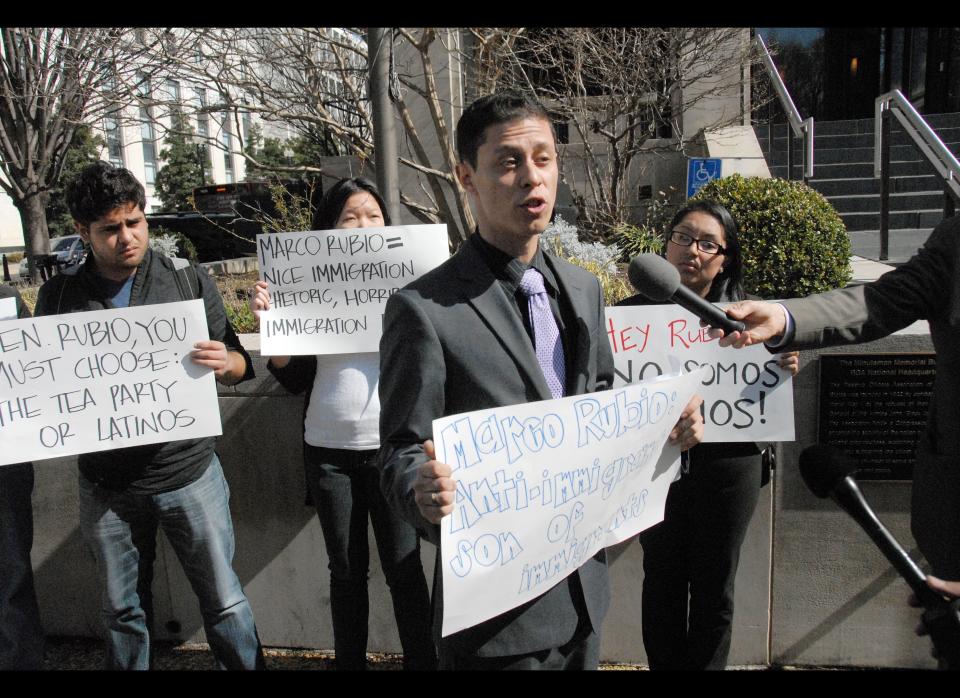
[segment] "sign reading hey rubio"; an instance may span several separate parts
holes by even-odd
[[[615,363],[615,386],[642,381],[664,374],[704,368],[703,378],[696,392],[704,398],[702,409],[705,425],[704,442],[789,441],[795,439],[792,380],[790,374],[778,366],[777,358],[761,345],[738,349],[720,347],[717,341],[711,338],[696,316],[675,304],[606,307],[607,332]]]
[[[340,230],[262,234],[257,236],[257,250],[261,279],[268,283],[272,309],[260,315],[261,354],[268,355],[336,354],[379,351],[384,306],[390,295],[446,260],[449,255],[446,225],[416,225]]]

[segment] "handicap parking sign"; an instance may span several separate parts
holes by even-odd
[[[688,198],[692,197],[703,186],[712,181],[721,177],[721,159],[717,158],[689,158],[688,163],[687,194]]]

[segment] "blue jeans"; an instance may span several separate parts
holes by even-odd
[[[415,529],[390,509],[379,488],[379,471],[375,464],[376,451],[356,451],[313,447],[305,443],[304,448],[307,485],[319,517],[329,559],[331,604],[337,669],[361,670],[365,668],[369,613],[368,584],[369,553],[367,519],[372,521],[381,564],[391,595],[406,669],[432,670],[436,668],[437,660],[431,634],[431,612],[429,595],[421,563],[419,541]]]
[[[215,454],[208,468],[199,479],[180,489],[153,495],[133,495],[114,492],[98,486],[80,476],[80,525],[85,540],[95,556],[102,593],[102,613],[107,632],[106,669],[148,669],[150,665],[150,632],[153,622],[151,585],[158,527],[162,527],[185,572],[199,603],[207,638],[220,669],[263,669],[263,657],[250,606],[232,566],[234,551],[234,534],[228,502],[229,490],[218,459]]]
[[[0,466],[0,671],[20,669],[39,670],[43,668],[44,638],[35,591],[30,554],[33,536],[31,494],[34,482],[33,466],[29,464]]]

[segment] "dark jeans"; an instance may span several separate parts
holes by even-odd
[[[146,669],[150,668],[150,632],[153,618],[151,585],[158,527],[163,529],[198,599],[207,640],[221,669],[263,669],[264,660],[251,609],[232,564],[234,552],[234,534],[229,504],[229,489],[218,458],[215,454],[205,473],[197,480],[177,490],[150,495],[136,495],[109,491],[79,476],[80,521],[82,533],[96,560],[102,595],[101,609],[106,631],[105,669]]]
[[[437,661],[431,634],[431,612],[429,594],[421,563],[419,539],[414,529],[390,509],[380,490],[375,450],[360,451],[320,448],[304,444],[306,478],[311,497],[318,513],[329,559],[332,616],[337,669],[365,669],[369,613],[368,590],[369,553],[367,519],[372,521],[381,564],[391,594],[406,669],[435,670]]]
[[[0,466],[0,670],[40,670],[43,663],[44,639],[35,592],[30,553],[33,537],[33,523],[31,497],[34,481],[33,465],[29,464]]]
[[[705,458],[694,452],[689,472],[671,486],[666,502],[664,521],[639,534],[643,549],[644,578],[642,596],[642,628],[644,645],[651,669],[721,670],[725,667],[730,648],[734,607],[734,584],[742,542],[758,500],[761,473],[760,456]],[[707,444],[714,448],[726,444]]]

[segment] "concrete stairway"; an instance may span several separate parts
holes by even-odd
[[[880,179],[873,176],[874,141],[874,119],[820,121],[815,124],[814,178],[808,184],[824,195],[838,211],[846,224],[854,254],[873,259],[879,257],[880,197]],[[891,262],[904,261],[910,257],[943,218],[944,194],[938,179],[895,119],[892,124],[890,221],[889,254]],[[776,177],[787,177],[786,124],[776,124],[772,130],[772,144],[766,125],[755,129],[772,174]],[[926,120],[955,155],[960,151],[960,114],[927,115]],[[794,179],[802,176],[802,141],[794,139]]]

